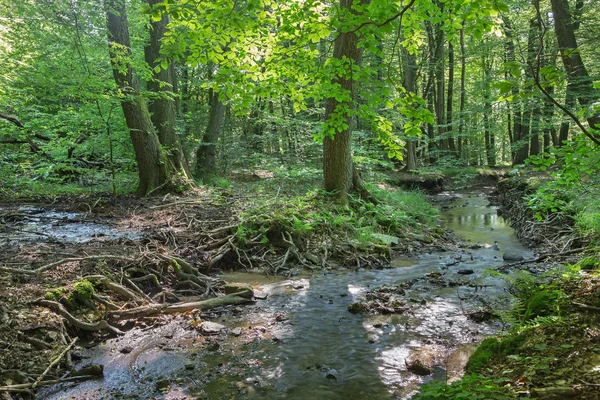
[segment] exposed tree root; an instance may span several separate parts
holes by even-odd
[[[48,270],[69,262],[76,262],[92,260],[105,260],[110,259],[132,262],[136,261],[127,257],[122,256],[108,255],[97,255],[95,256],[91,256],[72,258],[68,258],[57,261],[43,266],[33,270],[22,269],[5,267],[0,267],[0,272],[4,272],[17,274],[32,275],[38,275]]]
[[[80,320],[76,318],[68,312],[66,308],[60,303],[53,301],[40,299],[36,301],[36,304],[47,307],[53,310],[58,314],[67,320],[69,324],[79,329],[87,331],[99,331],[105,329],[117,334],[121,334],[124,333],[109,324],[104,320],[99,321],[94,323],[88,323]]]
[[[179,313],[193,310],[194,309],[205,310],[226,305],[236,305],[253,303],[253,300],[241,297],[236,293],[228,295],[195,302],[172,304],[152,304],[127,310],[117,311],[110,313],[111,318],[117,319],[121,319],[145,317],[157,314],[166,314]]]

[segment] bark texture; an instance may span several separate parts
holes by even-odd
[[[567,73],[567,77],[569,84],[580,105],[584,107],[588,107],[598,100],[598,93],[593,87],[593,81],[584,65],[583,60],[579,51],[575,34],[577,24],[574,20],[570,11],[568,0],[551,0],[555,31],[562,58],[563,64]],[[600,128],[600,116],[596,115],[592,115],[587,119],[589,126],[596,129]]]
[[[210,104],[210,111],[208,123],[203,138],[202,142],[197,151],[196,175],[200,176],[205,173],[214,171],[216,164],[216,156],[217,144],[223,124],[225,112],[225,105],[220,101],[218,93],[212,93]]]
[[[154,129],[145,100],[141,95],[139,81],[131,65],[131,45],[126,11],[125,0],[104,0],[104,4],[107,20],[108,40],[111,64],[113,68],[113,75],[116,83],[123,97],[121,103],[123,111],[130,134],[138,167],[139,183],[136,194],[145,196],[153,190],[166,184],[169,178],[165,157]]]
[[[149,106],[152,120],[157,132],[159,140],[165,152],[171,168],[187,177],[186,164],[180,138],[176,130],[177,105],[175,101],[176,91],[176,76],[173,62],[169,62],[166,69],[161,68],[153,73],[154,80],[148,83],[148,89],[156,94],[156,97]],[[160,52],[162,39],[166,31],[169,20],[168,14],[163,14],[161,20],[151,22],[150,29],[150,43],[145,49],[145,59],[152,69],[158,65],[161,58]],[[162,2],[162,0],[146,0],[150,7]]]
[[[345,198],[348,192],[353,189],[353,166],[351,148],[351,138],[353,126],[353,118],[346,114],[344,118],[348,128],[337,132],[333,138],[325,137],[323,142],[324,148],[323,170],[325,190],[332,192],[337,191],[341,198]],[[345,60],[351,64],[349,68],[360,64],[362,57],[362,49],[358,48],[358,37],[356,32],[341,32],[335,40],[333,58],[340,60]],[[340,102],[332,97],[327,99],[325,114],[325,121],[330,121],[333,114],[344,108],[350,109],[353,105],[354,91],[352,73],[345,73],[335,79],[335,84],[352,93],[350,101]],[[340,0],[340,8],[352,13],[356,13],[352,8],[354,0]],[[366,0],[358,0],[357,3],[366,4]]]

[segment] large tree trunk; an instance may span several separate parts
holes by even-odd
[[[490,117],[492,116],[491,91],[490,72],[491,74],[491,61],[488,62],[487,58],[484,54],[482,57],[482,67],[484,91],[483,95],[484,103],[483,115],[484,135],[486,159],[488,166],[496,166],[496,158],[495,139],[494,134],[491,129]]]
[[[522,125],[523,120],[522,107],[521,103],[512,103],[512,115],[513,123],[511,148],[512,146],[513,165],[522,164],[527,158],[529,151],[529,143],[526,139],[528,135],[527,128]],[[506,58],[507,62],[515,62],[515,50],[512,26],[507,16],[503,15],[504,32],[506,36],[505,49]],[[519,90],[515,85],[512,90],[512,94],[515,98],[519,98]]]
[[[217,144],[223,124],[225,112],[225,105],[219,98],[219,94],[213,92],[210,98],[210,111],[209,118],[205,133],[202,142],[197,151],[196,175],[200,176],[204,174],[214,172],[216,165],[216,154]]]
[[[597,101],[597,92],[593,87],[593,79],[589,76],[582,59],[578,47],[575,35],[576,24],[570,12],[568,0],[551,0],[555,31],[563,62],[567,75],[567,79],[580,105],[584,107],[590,106],[593,102]],[[591,128],[600,128],[600,116],[596,115],[592,115],[587,120]]]
[[[131,65],[131,47],[125,3],[125,0],[103,0],[107,18],[108,39],[111,63],[115,81],[123,97],[121,102],[123,111],[130,134],[134,149],[139,172],[139,185],[137,189],[137,195],[146,195],[155,189],[164,185],[170,180],[165,156],[155,132],[145,100],[140,93],[140,86],[139,81]]]
[[[431,63],[433,64],[435,81],[434,103],[437,127],[437,138],[439,142],[439,146],[443,153],[448,149],[448,141],[445,135],[445,126],[446,122],[445,115],[445,63],[445,34],[440,24],[431,26],[431,32],[429,36],[433,50]],[[438,3],[439,8],[443,8],[443,3]]]
[[[464,29],[461,29],[460,34],[461,63],[460,93],[459,118],[458,135],[457,139],[458,145],[458,155],[462,160],[463,154],[463,147],[464,119],[465,99],[466,95],[466,91],[465,87],[466,83],[466,57],[464,41]]]
[[[336,191],[341,200],[345,201],[348,193],[353,189],[353,166],[351,148],[351,138],[354,120],[348,113],[354,104],[352,100],[340,102],[331,96],[326,102],[325,117],[326,123],[330,123],[333,118],[340,118],[345,121],[347,128],[336,132],[333,137],[326,135],[323,142],[323,169],[325,190],[331,192]],[[362,49],[358,49],[358,35],[354,32],[341,32],[336,38],[334,47],[333,58],[339,60],[346,60],[350,62],[349,68],[359,65],[362,58]],[[335,83],[352,94],[351,99],[355,97],[352,74],[344,73],[335,79]],[[357,13],[352,7],[354,0],[340,0],[340,7],[352,13]],[[358,4],[365,4],[367,0],[357,0]]]
[[[453,45],[449,42],[448,49],[448,79],[447,96],[446,119],[446,133],[448,140],[448,145],[452,156],[456,156],[457,152],[454,135],[453,134],[453,104],[454,82],[454,72],[455,68],[454,55],[454,49]]]
[[[403,85],[407,92],[416,93],[416,80],[417,66],[416,55],[409,53],[403,46],[402,51],[402,58],[404,66],[404,78]],[[407,171],[412,171],[417,168],[416,151],[416,138],[407,138],[405,156],[406,165],[404,169]]]
[[[542,44],[540,40],[541,24],[537,16],[530,20],[528,41],[527,62],[528,67],[526,77],[528,82],[533,80],[533,75],[540,67],[537,63],[537,56]],[[537,155],[540,151],[539,137],[540,129],[541,109],[540,104],[542,101],[538,96],[533,84],[529,89],[531,93],[531,98],[530,102],[531,109],[529,129],[530,134],[529,137],[529,155]]]
[[[183,178],[187,179],[187,168],[180,139],[176,129],[177,106],[174,97],[176,93],[176,76],[173,62],[169,62],[166,69],[160,68],[159,63],[161,56],[160,52],[161,42],[169,22],[169,16],[165,12],[159,21],[151,20],[150,33],[150,43],[145,49],[145,58],[151,69],[159,66],[160,70],[153,72],[153,80],[148,83],[148,89],[157,95],[149,107],[151,114],[152,121],[156,129],[160,143],[165,151],[171,168],[180,173]],[[146,0],[150,7],[162,2],[162,0]]]

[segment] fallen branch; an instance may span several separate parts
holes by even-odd
[[[4,267],[0,267],[0,272],[4,272],[11,273],[29,275],[38,275],[48,270],[69,262],[76,262],[92,260],[99,260],[112,259],[125,261],[132,262],[136,260],[126,257],[122,256],[108,255],[98,255],[96,256],[88,256],[84,257],[68,258],[64,259],[45,265],[33,270],[29,270],[14,268]]]
[[[74,381],[92,379],[99,377],[96,375],[84,375],[82,376],[75,376],[67,378],[52,380],[40,381],[37,386],[46,386],[53,385],[61,383]],[[20,384],[5,386],[0,386],[0,392],[22,392],[27,390],[33,388],[34,383],[28,383],[26,384]]]
[[[78,338],[74,338],[65,348],[49,365],[44,371],[36,380],[31,387],[31,388],[35,389],[39,384],[42,380],[55,365],[59,363],[66,354],[73,346],[76,342]]]
[[[572,302],[573,305],[579,308],[584,309],[589,311],[600,312],[600,307],[597,307],[588,305],[581,303],[576,302]]]
[[[67,320],[69,324],[77,328],[87,331],[98,331],[106,329],[117,334],[124,334],[120,330],[114,327],[109,324],[104,320],[99,321],[95,323],[88,323],[80,320],[76,318],[68,312],[66,308],[60,303],[48,300],[41,299],[36,301],[36,304],[53,309],[55,312]]]
[[[240,297],[238,293],[234,293],[229,295],[195,302],[172,304],[152,304],[127,310],[111,312],[110,316],[117,319],[121,319],[143,317],[158,314],[166,314],[179,313],[194,310],[192,309],[206,310],[220,306],[229,305],[236,305],[253,303],[253,300]]]

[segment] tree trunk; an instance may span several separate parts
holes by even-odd
[[[348,192],[353,189],[353,166],[351,150],[351,137],[353,126],[353,118],[348,114],[354,102],[350,100],[341,102],[332,97],[327,99],[325,113],[325,120],[328,124],[334,117],[345,121],[347,128],[336,132],[333,137],[326,135],[323,142],[323,170],[325,190],[331,192],[336,191],[341,201],[346,201]],[[363,50],[358,48],[358,35],[354,32],[341,32],[335,40],[333,58],[339,60],[346,60],[350,62],[349,68],[360,65]],[[355,97],[352,74],[343,73],[335,79],[335,83],[345,90],[350,91],[352,100]],[[355,15],[356,11],[352,7],[354,0],[340,0],[340,7]],[[359,0],[357,4],[365,4],[367,0]]]
[[[125,0],[103,0],[107,18],[108,41],[109,45],[110,57],[114,78],[122,96],[121,104],[133,145],[139,174],[139,185],[136,192],[139,195],[145,195],[157,188],[166,184],[170,178],[165,156],[155,132],[145,100],[140,93],[140,86],[139,81],[131,65],[131,47],[125,3]]]
[[[540,131],[541,109],[540,105],[541,101],[535,88],[532,84],[528,89],[531,93],[531,99],[529,102],[531,106],[531,116],[529,128],[529,155],[536,155],[540,153],[539,135]],[[528,82],[533,80],[533,75],[540,67],[537,63],[537,55],[542,45],[540,40],[541,24],[537,16],[530,20],[528,42],[527,63],[528,67],[526,77]]]
[[[454,49],[453,45],[449,42],[448,49],[448,80],[447,97],[446,120],[446,133],[448,140],[448,145],[452,156],[456,158],[457,150],[453,133],[453,104],[454,82]]]
[[[512,140],[511,144],[513,159],[512,165],[522,164],[528,156],[529,148],[529,142],[523,139],[527,137],[527,133],[522,124],[523,117],[520,103],[512,103],[512,117],[513,121]],[[507,62],[514,63],[516,59],[515,56],[515,48],[513,38],[513,32],[511,23],[507,16],[503,15],[504,32],[506,36],[505,49],[506,58]],[[519,94],[519,90],[515,85],[512,90],[512,95],[518,98]]]
[[[195,171],[197,176],[201,176],[205,174],[214,172],[216,165],[216,151],[218,142],[223,124],[225,112],[225,105],[219,98],[219,94],[214,92],[209,96],[210,100],[210,111],[207,126],[201,143],[197,150],[197,162]]]
[[[417,66],[416,55],[409,53],[406,48],[402,47],[402,58],[404,66],[404,76],[403,85],[406,91],[412,93],[416,93],[416,80]],[[416,138],[407,138],[406,144],[405,159],[406,164],[404,170],[408,171],[412,171],[417,168],[416,151]]]
[[[160,143],[165,151],[171,168],[180,173],[183,178],[187,180],[188,175],[181,142],[176,127],[177,107],[174,98],[176,94],[176,76],[173,62],[169,62],[166,69],[160,68],[159,61],[161,57],[160,51],[162,39],[169,23],[169,16],[165,12],[159,21],[151,20],[150,33],[150,43],[145,49],[145,59],[151,68],[159,67],[159,72],[153,71],[153,80],[148,83],[148,89],[157,95],[149,107],[152,117],[152,121],[156,129]],[[147,4],[151,7],[162,2],[162,0],[147,0]]]
[[[445,35],[440,24],[437,24],[432,27],[431,41],[430,46],[433,46],[432,62],[433,64],[435,80],[435,88],[434,103],[436,116],[437,130],[437,138],[439,142],[439,146],[443,153],[448,149],[448,141],[445,135],[445,85],[445,68],[444,64],[445,52]],[[443,7],[440,2],[438,7]]]
[[[485,149],[486,159],[488,166],[496,166],[496,159],[495,140],[494,135],[491,129],[490,117],[492,116],[491,93],[490,82],[491,62],[488,62],[486,56],[482,55],[482,67],[484,91],[483,95],[484,101],[483,117]]]
[[[555,31],[563,62],[567,75],[567,79],[572,88],[579,103],[583,107],[587,107],[593,104],[597,99],[597,92],[593,87],[593,80],[589,75],[585,67],[579,51],[575,35],[575,29],[576,25],[570,13],[569,8],[568,0],[551,0]],[[589,126],[595,129],[600,128],[600,116],[596,115],[592,115],[587,119]]]
[[[461,62],[460,94],[459,116],[458,139],[457,137],[458,145],[458,153],[460,159],[463,155],[463,147],[464,119],[465,100],[466,92],[465,88],[466,80],[466,57],[464,41],[464,29],[461,29],[460,34]]]
[[[571,118],[566,118],[561,124],[560,128],[558,141],[558,145],[562,147],[569,139],[570,124]],[[575,107],[576,101],[576,97],[572,83],[568,83],[567,86],[566,91],[565,106],[570,109]]]

